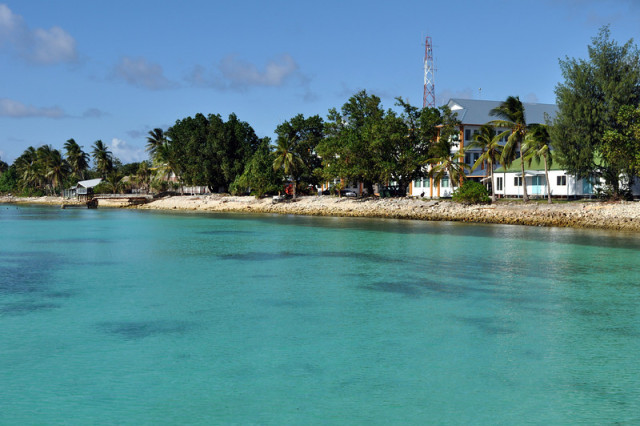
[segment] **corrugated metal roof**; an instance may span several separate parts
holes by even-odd
[[[81,186],[85,188],[92,188],[98,185],[102,180],[101,178],[96,178],[98,179],[94,179],[81,181],[78,182],[77,186]]]
[[[458,118],[463,124],[470,125],[481,125],[500,118],[489,115],[489,112],[500,105],[503,101],[496,101],[453,98],[451,98],[448,104],[452,111],[458,113]],[[522,102],[525,109],[525,119],[527,124],[540,123],[545,123],[545,113],[549,116],[550,120],[554,118],[557,112],[557,105],[553,104],[528,103]]]
[[[532,160],[530,165],[528,161],[525,161],[525,172],[530,171],[544,171],[544,163],[542,159],[539,161]],[[511,166],[507,168],[506,173],[516,172],[521,172],[521,157],[512,162]],[[561,163],[557,160],[554,160],[552,165],[548,169],[549,171],[554,170],[563,170],[565,169]],[[493,173],[501,173],[505,172],[503,168],[500,165]]]

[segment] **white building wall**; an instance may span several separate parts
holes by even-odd
[[[408,195],[414,197],[435,198],[444,198],[451,197],[454,191],[458,186],[454,188],[451,184],[451,180],[447,178],[442,180],[440,183],[439,197],[438,196],[438,181],[434,180],[433,183],[433,191],[431,191],[430,180],[428,177],[419,182],[413,181]],[[431,197],[431,192],[434,195]]]
[[[585,179],[578,179],[562,170],[549,171],[550,188],[552,197],[591,197],[595,195],[597,184],[585,185]],[[512,172],[508,173],[494,173],[494,188],[496,188],[496,194],[505,197],[522,197],[523,191],[522,186],[516,186],[515,178],[521,173]],[[526,176],[527,193],[531,197],[546,197],[547,193],[547,184],[544,172],[540,172],[540,184],[537,188],[533,186],[534,176]],[[503,181],[503,189],[498,189],[498,181],[501,177]]]

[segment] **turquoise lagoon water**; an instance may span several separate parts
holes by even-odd
[[[637,270],[640,241],[635,235],[562,229],[363,219],[270,216],[177,214],[107,209],[90,210],[0,205],[0,424],[493,424],[640,423],[640,288]]]

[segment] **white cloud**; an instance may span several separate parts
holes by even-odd
[[[0,46],[7,48],[18,56],[30,63],[45,65],[68,62],[73,62],[77,60],[76,42],[73,37],[60,27],[55,26],[47,30],[41,28],[31,29],[27,26],[22,17],[13,13],[6,4],[0,4]]]
[[[104,116],[108,116],[109,114],[103,111],[96,108],[88,108],[82,115],[83,118],[100,118]]]
[[[246,86],[281,86],[286,78],[296,71],[298,66],[290,55],[285,54],[275,60],[269,61],[266,65],[263,71],[259,70],[256,65],[240,59],[233,55],[225,57],[220,63],[218,68],[221,72],[223,77],[233,86],[243,87]]]
[[[4,38],[9,36],[15,33],[24,25],[20,16],[13,14],[11,10],[4,4],[0,4],[0,35]]]
[[[309,81],[298,73],[298,65],[290,55],[284,54],[267,62],[261,70],[253,63],[240,59],[235,55],[229,55],[224,58],[209,72],[200,65],[195,66],[191,74],[186,78],[192,85],[202,87],[211,87],[219,89],[230,89],[243,91],[253,87],[281,87],[291,78],[297,76],[303,83]]]
[[[74,38],[72,37],[60,27],[54,27],[49,30],[40,29],[36,29],[33,34],[33,46],[31,56],[35,62],[45,64],[52,64],[58,62],[70,62],[75,60],[77,56],[75,42]]]
[[[149,62],[144,58],[141,57],[137,58],[123,57],[115,67],[112,74],[116,78],[123,80],[131,85],[152,90],[157,90],[170,88],[176,86],[176,84],[168,80],[164,75],[163,69],[161,65]]]
[[[0,116],[16,118],[41,117],[58,119],[68,117],[61,108],[56,106],[52,107],[36,107],[32,105],[27,105],[18,101],[6,98],[0,98]]]
[[[113,138],[109,147],[114,157],[118,158],[123,164],[134,162],[140,162],[144,160],[148,159],[147,154],[144,149],[130,146],[127,142],[117,138]]]

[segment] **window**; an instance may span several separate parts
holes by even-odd
[[[445,177],[441,179],[441,187],[446,188],[450,187],[449,186],[449,178],[447,177]]]
[[[430,187],[430,179],[428,178],[423,178],[422,183],[423,183],[423,187],[428,188]]]
[[[498,191],[502,191],[503,189],[503,179],[502,177],[498,177],[496,180],[496,190]]]
[[[522,177],[514,177],[514,186],[522,186]]]
[[[470,153],[466,153],[465,156],[465,163],[468,164],[472,165],[473,163],[471,161],[471,155]]]
[[[475,162],[479,159],[480,155],[480,153],[473,153],[473,163],[470,164],[475,164]]]
[[[421,181],[419,180],[415,180],[414,183],[414,187],[417,188],[421,187]]]
[[[563,176],[557,176],[557,186],[566,186],[566,175],[561,175]]]
[[[469,129],[465,129],[465,137],[464,135],[465,141],[469,141],[471,138],[471,130]]]

